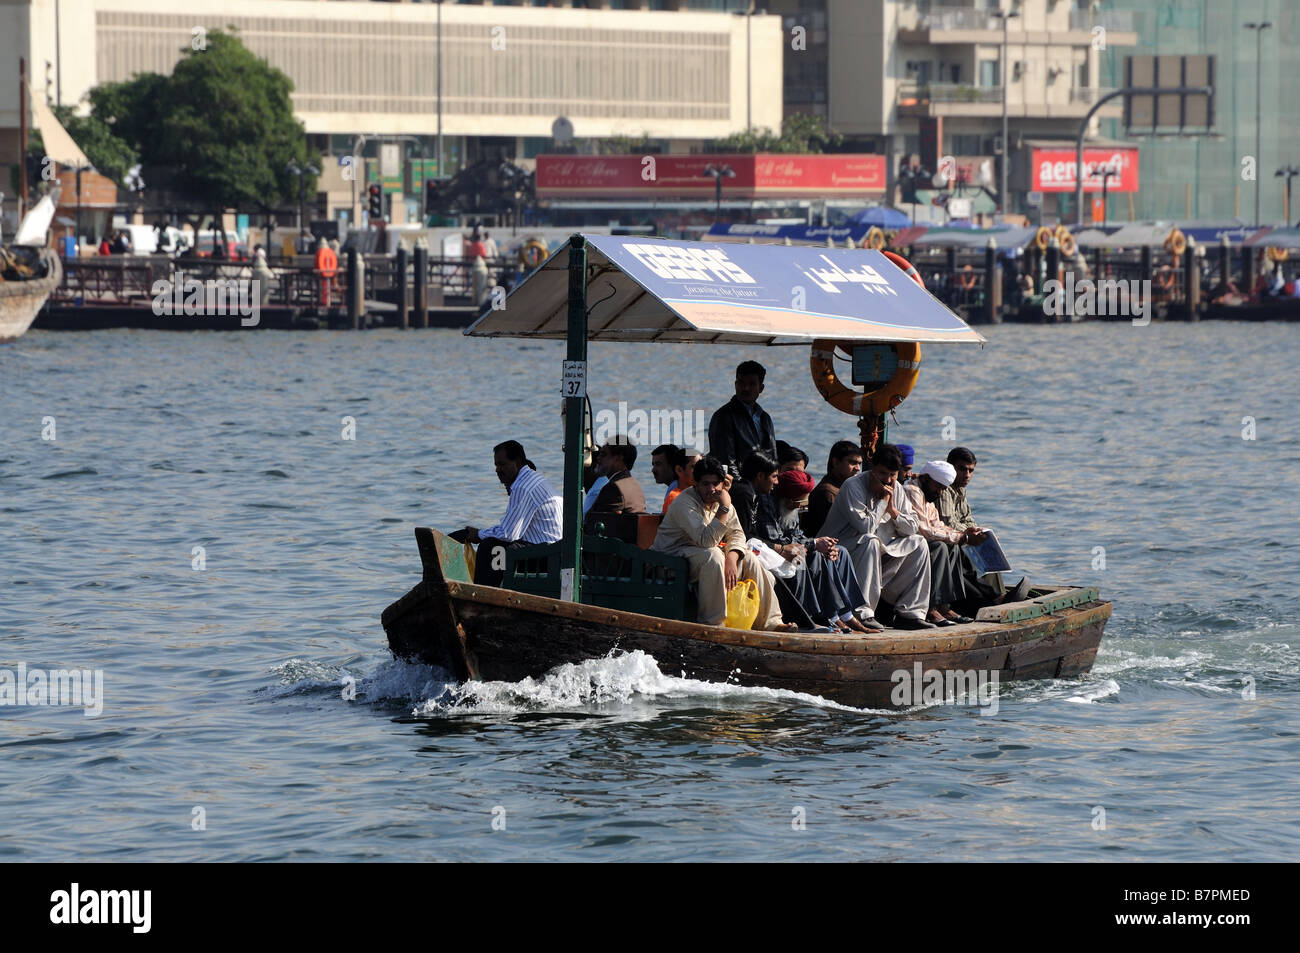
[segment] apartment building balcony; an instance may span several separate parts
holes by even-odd
[[[1086,11],[1068,11],[1068,21],[1062,9],[1061,14],[1027,29],[1021,17],[1012,18],[1007,25],[1009,43],[1076,47],[1092,45],[1096,36],[1093,29],[1102,28],[1107,46],[1127,47],[1137,45],[1138,39],[1131,11],[1092,12]],[[972,7],[933,7],[927,12],[916,12],[914,22],[899,26],[898,41],[904,44],[933,45],[964,45],[1000,42],[1004,27],[1002,19],[986,10]]]
[[[919,84],[912,82],[899,83],[896,101],[899,118],[968,117],[1000,117],[1002,113],[1002,88],[962,84],[940,83]],[[1049,86],[1046,99],[1029,102],[1024,102],[1014,84],[1010,91],[1007,112],[1009,117],[1033,119],[1082,119],[1099,99],[1113,90],[1108,88],[1075,87],[1057,92]],[[1109,118],[1122,116],[1122,100],[1117,99],[1101,108],[1098,115]]]

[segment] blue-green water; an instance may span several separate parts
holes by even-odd
[[[904,714],[856,711],[812,698],[682,680],[639,654],[595,661],[532,682],[447,688],[445,673],[391,660],[378,615],[419,578],[412,526],[487,525],[505,509],[490,462],[493,443],[518,437],[544,474],[560,481],[559,344],[480,341],[449,332],[167,334],[162,332],[30,333],[0,354],[0,669],[102,669],[104,700],[99,718],[71,708],[0,705],[0,857],[10,860],[840,859],[1289,860],[1299,855],[1300,619],[1297,486],[1300,482],[1300,328],[1212,325],[992,327],[987,347],[927,346],[921,379],[891,435],[933,458],[960,442],[981,456],[970,493],[975,513],[1035,581],[1097,584],[1116,607],[1091,677],[1004,686],[996,716],[971,707],[936,707]],[[591,394],[595,407],[713,409],[729,398],[734,364],[753,356],[770,368],[763,401],[783,438],[806,449],[818,474],[832,440],[854,435],[854,420],[822,404],[808,380],[807,348],[593,346]],[[645,457],[633,472],[651,484]]]

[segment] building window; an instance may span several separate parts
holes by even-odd
[[[999,86],[998,68],[999,64],[997,60],[981,60],[979,63],[979,85],[982,87],[995,87]]]
[[[949,153],[954,155],[973,156],[981,154],[981,135],[957,134],[949,137],[950,141]]]

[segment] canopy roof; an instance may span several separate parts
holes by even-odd
[[[41,131],[45,155],[62,166],[73,168],[90,168],[91,163],[66,130],[39,96],[33,95],[31,99],[32,112],[36,127]]]
[[[932,342],[984,342],[982,337],[879,252],[855,249],[704,243],[647,239],[633,236],[587,235],[588,340],[771,344],[805,344],[821,338],[855,341]],[[569,244],[565,244],[513,291],[500,310],[489,310],[464,332],[472,336],[563,339],[567,336]]]

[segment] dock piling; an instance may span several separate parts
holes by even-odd
[[[429,328],[428,291],[429,270],[428,265],[428,248],[421,242],[414,248],[414,288],[415,326],[422,328]]]
[[[1001,323],[1002,316],[1001,311],[1002,288],[1001,269],[997,261],[997,244],[995,239],[990,236],[985,251],[985,301],[986,321],[991,324]]]
[[[408,252],[404,245],[399,245],[395,257],[397,306],[399,327],[404,330],[409,329],[410,323],[410,311],[408,277]]]
[[[347,316],[352,329],[356,330],[360,329],[364,311],[364,262],[355,248],[348,248],[347,254],[348,293],[347,308]]]

